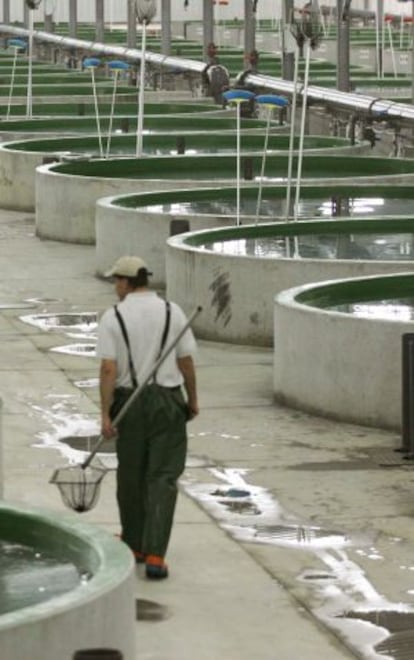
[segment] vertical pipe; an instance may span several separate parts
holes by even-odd
[[[250,52],[255,49],[256,18],[256,14],[253,10],[253,0],[244,0],[244,11],[245,15],[244,20],[244,47],[246,55]]]
[[[310,59],[311,46],[308,40],[305,45],[306,47],[305,73],[304,80],[304,85],[302,95],[302,109],[300,133],[299,141],[298,162],[296,184],[296,189],[294,211],[294,220],[297,221],[300,196],[300,191],[302,174],[303,152],[304,144],[305,124],[307,109],[307,95],[309,79]]]
[[[350,52],[349,45],[350,39],[349,18],[348,14],[344,15],[344,0],[338,0],[337,7],[337,89],[346,92],[350,91],[350,73],[349,69],[350,61]]]
[[[208,56],[207,54],[208,48],[208,44],[214,41],[214,9],[213,0],[203,0],[203,60],[206,61]]]
[[[77,0],[69,0],[69,35],[72,39],[77,37]]]
[[[32,119],[32,82],[33,60],[33,43],[34,21],[34,10],[29,10],[29,31],[28,54],[28,73],[27,90],[27,94],[26,119]]]
[[[236,129],[237,137],[237,150],[236,158],[237,162],[236,183],[236,218],[237,226],[241,225],[240,224],[240,183],[241,173],[240,150],[240,144],[241,112],[241,104],[239,101],[236,105],[237,119],[237,131]]]
[[[128,48],[136,48],[137,38],[136,13],[135,0],[127,0],[127,44]]]
[[[2,418],[2,414],[3,402],[1,398],[0,400],[0,499],[2,499],[4,495],[3,480],[3,444],[2,425],[3,427]]]
[[[117,86],[118,84],[119,70],[115,68],[114,75],[114,84],[112,98],[110,116],[108,131],[107,145],[106,154],[106,158],[110,157],[109,156],[112,136],[113,120],[115,108],[116,98]]]
[[[139,93],[138,102],[137,140],[136,141],[136,156],[141,158],[143,149],[143,126],[144,104],[145,71],[146,38],[147,23],[145,19],[142,24],[142,43],[141,52]]]
[[[13,62],[11,79],[9,91],[9,96],[7,110],[6,119],[8,120],[10,116],[11,105],[12,101],[14,85],[15,73],[17,60],[18,48],[14,46],[14,55]]]
[[[23,26],[27,29],[29,29],[30,23],[30,11],[25,1],[26,0],[23,0]]]
[[[411,47],[412,51],[411,53],[412,75],[412,103],[414,103],[414,1],[412,4],[412,12],[411,33]]]
[[[171,0],[162,0],[161,5],[161,53],[166,56],[170,55],[171,51]]]
[[[267,106],[267,120],[265,138],[262,160],[257,201],[256,210],[255,220],[255,224],[257,225],[260,212],[261,203],[262,197],[262,191],[263,181],[265,170],[266,157],[268,148],[269,135],[270,129],[270,125],[272,114],[272,106]]]
[[[285,0],[282,4],[282,75],[285,80],[294,80],[295,54],[295,47],[293,35],[291,33],[291,26],[293,22],[294,14],[294,4],[293,0]]]
[[[94,98],[95,112],[97,128],[100,156],[102,159],[104,155],[101,129],[101,125],[99,111],[99,107],[97,93],[95,75],[95,67],[92,66],[91,69],[92,82]]]
[[[5,24],[9,24],[10,22],[10,0],[3,0],[3,23]]]
[[[299,74],[299,47],[297,46],[295,54],[294,79],[294,89],[292,97],[290,116],[290,135],[288,159],[287,185],[286,188],[286,202],[285,219],[288,220],[290,215],[291,199],[292,174],[293,166],[294,137],[295,137],[296,110],[297,102],[297,86]]]
[[[383,0],[377,0],[376,22],[377,32],[377,59],[378,57],[377,66],[377,74],[381,79],[384,75],[384,64],[383,60],[384,56],[384,32],[383,28],[384,18],[384,4]]]
[[[46,6],[45,4],[44,24],[44,30],[47,32],[52,33],[53,31],[53,13],[47,14],[46,11]]]
[[[103,43],[105,38],[104,35],[104,26],[105,22],[104,13],[104,0],[96,0],[95,12],[96,16],[96,42]]]

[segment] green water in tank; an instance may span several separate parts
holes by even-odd
[[[89,576],[80,574],[76,566],[71,562],[62,558],[30,546],[6,541],[0,539],[0,615],[26,607],[38,604],[72,590],[87,580]]]

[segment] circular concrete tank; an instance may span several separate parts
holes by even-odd
[[[132,252],[139,254],[150,264],[154,277],[153,283],[159,286],[165,286],[165,249],[167,240],[171,235],[236,224],[236,201],[234,187],[221,187],[160,192],[99,199],[96,204],[95,224],[96,230],[96,267],[98,275],[103,275],[121,255]],[[349,216],[402,215],[411,213],[414,196],[414,189],[409,186],[360,186],[357,193],[354,186],[312,187],[307,185],[302,187],[299,203],[299,219],[320,217],[327,219],[337,216]],[[258,220],[261,223],[285,218],[286,192],[283,187],[264,187]],[[244,187],[241,191],[241,221],[242,225],[255,223],[258,194],[256,187]]]
[[[66,164],[43,165],[36,169],[36,231],[39,237],[70,242],[91,244],[95,243],[95,200],[109,195],[167,189],[179,189],[191,187],[209,187],[214,182],[221,185],[235,184],[236,159],[234,155],[184,155],[176,157],[153,157],[142,159],[99,160]],[[411,185],[414,175],[414,161],[409,159],[389,159],[360,156],[318,156],[310,155],[303,158],[302,174],[308,183],[324,186],[352,178],[354,184],[375,183],[380,175],[382,182]],[[269,155],[266,160],[266,170],[265,185],[285,184],[288,164],[288,155]],[[262,155],[249,155],[248,178],[256,181],[261,170]],[[295,172],[295,157],[293,167]]]
[[[63,137],[40,140],[27,140],[23,142],[9,142],[0,144],[0,204],[2,208],[33,211],[35,206],[35,168],[45,163],[95,158],[99,158],[100,146],[98,134],[81,137]],[[236,147],[236,139],[233,132],[194,132],[190,133],[170,131],[146,134],[143,149],[144,155],[173,155],[198,152],[213,153],[229,151],[234,152]],[[331,152],[337,154],[362,153],[367,148],[365,144],[351,146],[350,141],[343,138],[325,137],[305,137],[304,146],[306,153],[320,153]],[[134,156],[136,152],[136,136],[132,134],[126,135],[112,134],[110,140],[106,134],[103,138],[104,153],[111,157],[124,156]],[[242,139],[243,151],[259,151],[263,149],[264,135],[244,133]],[[289,146],[289,137],[277,133],[270,136],[268,142],[269,151],[286,151]]]
[[[335,278],[405,271],[414,265],[412,242],[412,216],[402,218],[307,221],[254,225],[202,231],[172,237],[167,241],[166,261],[167,297],[177,302],[188,312],[196,305],[203,306],[203,314],[194,321],[194,328],[198,336],[209,340],[258,345],[273,345],[273,299],[276,294],[297,285]],[[394,254],[385,250],[386,246],[394,246]]]
[[[97,527],[79,522],[73,516],[67,517],[57,513],[17,506],[0,502],[0,543],[2,547],[1,595],[0,642],[2,660],[15,660],[19,658],[41,658],[45,660],[60,658],[71,658],[78,649],[103,647],[117,649],[127,658],[135,658],[134,562],[132,555],[125,545]],[[76,572],[80,578],[66,593],[65,587]],[[40,592],[36,603],[30,584]],[[16,580],[19,584],[20,598],[15,598]],[[48,592],[58,593],[60,588],[60,595],[47,596]]]
[[[401,430],[401,393],[402,377],[401,362],[402,334],[414,332],[413,313],[414,277],[411,273],[329,281],[318,284],[314,283],[284,291],[276,296],[274,306],[274,391],[276,400],[290,406],[343,421],[390,429]]]

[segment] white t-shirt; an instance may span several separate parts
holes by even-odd
[[[123,319],[128,334],[132,357],[139,385],[144,381],[158,359],[166,318],[166,303],[153,291],[129,293],[117,307]],[[116,386],[132,387],[128,362],[128,353],[121,329],[113,308],[109,308],[103,315],[98,327],[97,356],[102,359],[108,359],[117,361],[117,373]],[[176,358],[190,356],[196,352],[196,343],[192,332],[189,328],[159,368],[156,378],[157,383],[165,387],[174,387],[183,384],[183,377],[176,364]],[[164,349],[166,349],[186,324],[187,319],[179,306],[171,302],[170,326]]]

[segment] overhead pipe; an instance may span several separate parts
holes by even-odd
[[[414,106],[374,97],[322,87],[309,85],[307,91],[308,103],[323,105],[375,120],[385,120],[414,127]],[[36,31],[33,36],[35,41],[48,43],[64,49],[79,49],[86,50],[90,54],[113,57],[131,62],[141,62],[141,51],[136,49],[108,45],[86,41],[40,31]],[[146,62],[162,67],[171,68],[179,71],[196,73],[201,75],[205,68],[204,62],[178,57],[164,55],[146,51],[145,56]],[[244,75],[243,80],[245,85],[251,85],[290,97],[294,94],[295,82],[250,72]],[[30,35],[28,30],[10,25],[0,24],[0,34],[15,35],[26,38]],[[303,95],[303,83],[297,85],[297,95]]]

